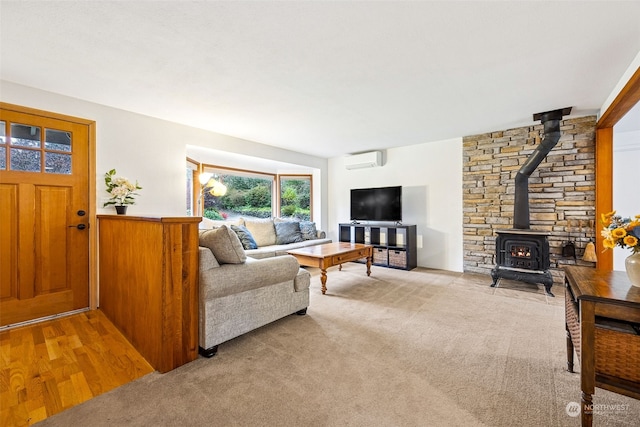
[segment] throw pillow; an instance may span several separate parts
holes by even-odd
[[[253,237],[249,231],[244,226],[230,225],[231,229],[236,233],[241,242],[243,247],[245,250],[250,249],[257,249],[258,247]]]
[[[317,230],[315,222],[307,221],[301,221],[300,224],[300,230],[304,240],[313,240],[317,238]]]
[[[290,243],[301,242],[304,240],[300,231],[300,226],[298,222],[279,222],[275,223],[276,239],[276,244],[286,244]]]
[[[258,247],[268,246],[276,244],[276,234],[273,220],[271,218],[261,219],[252,219],[244,218],[244,225],[252,235]]]
[[[220,264],[243,264],[246,260],[246,255],[240,240],[235,232],[225,225],[218,228],[205,231],[201,233],[200,238],[199,245],[210,249]]]

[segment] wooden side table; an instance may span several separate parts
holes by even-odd
[[[595,386],[640,400],[640,288],[632,286],[624,272],[601,272],[589,267],[569,266],[565,268],[565,299],[567,342],[567,363],[569,372],[573,372],[573,353],[575,349],[580,361],[581,391],[581,414],[582,426],[591,426],[593,419],[593,397]]]

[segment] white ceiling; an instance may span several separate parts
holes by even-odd
[[[471,1],[388,1],[284,1],[159,1],[0,1],[0,78],[9,81],[267,144],[324,157],[447,139],[531,124],[533,113],[573,106],[572,116],[596,114],[640,49],[640,1]]]

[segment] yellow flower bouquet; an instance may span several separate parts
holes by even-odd
[[[604,239],[603,242],[604,250],[611,249],[617,246],[627,249],[631,249],[633,254],[640,252],[640,215],[636,215],[634,218],[618,216],[615,210],[606,214],[602,214],[601,219],[603,226],[601,234]]]

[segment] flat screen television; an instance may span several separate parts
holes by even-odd
[[[394,186],[392,187],[351,189],[350,219],[353,221],[387,221],[402,222],[402,186]]]

